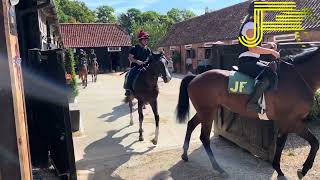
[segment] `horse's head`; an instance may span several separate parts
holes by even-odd
[[[149,63],[150,70],[154,73],[161,76],[165,83],[168,83],[171,79],[171,73],[170,75],[167,65],[168,67],[168,60],[164,57],[163,53],[152,53],[152,55],[150,56],[148,61]]]

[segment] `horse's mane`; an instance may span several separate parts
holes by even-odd
[[[320,53],[320,48],[318,46],[314,46],[314,47],[303,49],[301,53],[294,55],[288,55],[283,58],[281,58],[285,61],[296,65],[297,64],[301,64],[306,62],[316,55]]]

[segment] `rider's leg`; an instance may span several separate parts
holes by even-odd
[[[124,88],[126,89],[125,96],[130,96],[131,94],[132,85],[134,76],[135,76],[136,70],[134,67],[133,69],[132,69],[128,72],[128,76],[126,77],[125,86]]]
[[[262,96],[265,91],[269,88],[275,77],[276,76],[274,72],[270,67],[263,65],[265,64],[260,64],[258,61],[257,65],[258,69],[264,69],[262,73],[258,79],[257,84],[256,82],[255,88],[253,92],[250,96],[250,99],[247,105],[247,109],[248,111],[259,112],[257,113],[261,112],[261,108],[258,103],[259,98]]]

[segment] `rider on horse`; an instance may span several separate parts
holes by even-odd
[[[80,65],[83,66],[88,64],[86,54],[84,50],[82,49],[80,49],[80,56],[79,54]]]
[[[98,66],[97,57],[95,53],[94,49],[91,49],[91,52],[89,56],[90,62],[92,69],[92,70],[89,71],[93,71],[93,67],[94,68],[97,64]]]
[[[94,51],[94,49],[91,49],[91,52],[89,56],[91,63],[94,63],[92,62],[97,61],[97,57]]]
[[[152,51],[147,47],[149,36],[150,35],[142,30],[141,30],[139,34],[138,33],[139,44],[138,44],[133,47],[132,48],[129,53],[129,57],[128,58],[131,64],[131,69],[127,76],[125,82],[124,87],[126,90],[125,96],[129,96],[131,95],[132,85],[134,78],[139,72],[139,68],[144,64],[152,53]]]
[[[266,64],[259,60],[261,54],[270,54],[274,56],[277,60],[281,55],[275,50],[277,46],[275,43],[269,43],[265,45],[261,45],[261,42],[258,46],[252,47],[247,47],[243,45],[245,50],[240,54],[239,59],[239,71],[244,73],[252,77],[258,79],[254,90],[250,97],[250,99],[247,105],[247,110],[255,112],[261,112],[261,108],[258,104],[258,100],[262,95],[276,79],[277,77],[276,73]],[[248,9],[248,14],[245,18],[241,26],[239,36],[248,36],[249,38],[253,37],[254,33],[254,18],[253,20],[254,12],[254,2],[252,2]]]

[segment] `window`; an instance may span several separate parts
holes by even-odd
[[[205,59],[210,59],[211,57],[211,49],[207,48],[205,50]]]
[[[172,58],[176,53],[176,51],[171,51]]]
[[[121,47],[108,47],[108,52],[120,52],[121,51]]]
[[[190,49],[186,51],[187,55],[186,53],[186,58],[195,58],[195,50],[194,49]]]

